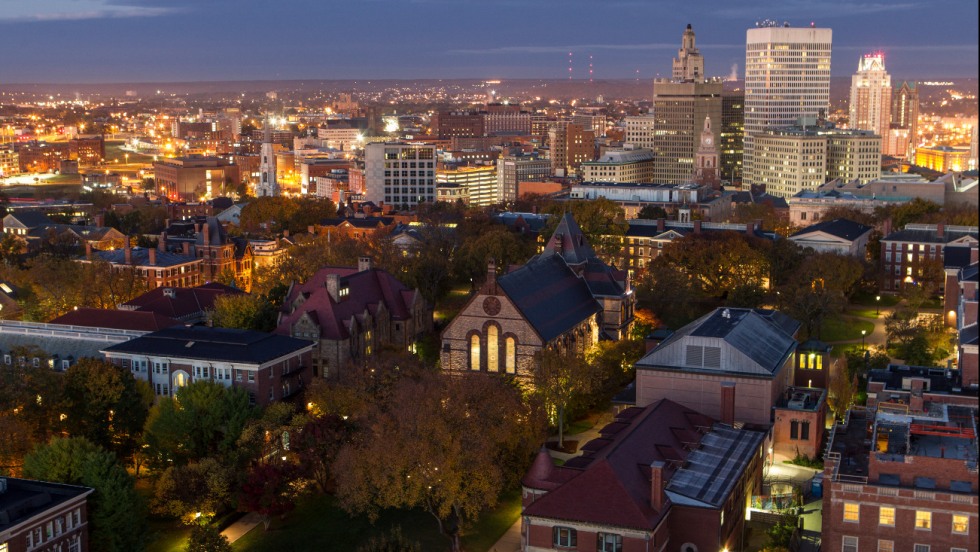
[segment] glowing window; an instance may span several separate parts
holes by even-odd
[[[844,506],[843,521],[851,521],[855,522],[859,521],[859,504],[855,503],[845,503]]]
[[[480,339],[478,335],[472,335],[470,342],[470,370],[479,370],[481,357],[480,346]]]
[[[931,530],[931,512],[927,511],[916,511],[915,525],[916,529],[920,529]]]
[[[879,516],[879,525],[894,526],[895,524],[895,508],[882,506],[884,507],[880,507]]]
[[[505,369],[507,373],[514,374],[516,370],[516,340],[512,337],[507,337],[505,341]]]
[[[966,515],[957,514],[953,514],[952,519],[952,532],[959,534],[968,534],[969,530],[969,517]]]
[[[487,338],[488,348],[487,346],[488,371],[493,372],[499,372],[498,353],[498,328],[492,325],[487,328]]]

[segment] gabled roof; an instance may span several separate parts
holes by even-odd
[[[165,329],[105,348],[105,353],[125,353],[213,361],[236,362],[247,364],[261,364],[315,346],[310,341],[256,331],[198,326],[186,327],[182,326]]]
[[[562,258],[555,255],[547,256],[541,255],[518,269],[498,278],[497,284],[506,294],[532,326],[544,342],[549,342],[600,311],[601,307],[593,297],[588,285],[572,271]]]
[[[695,372],[724,372],[759,377],[774,377],[780,370],[789,356],[795,351],[797,343],[794,336],[801,324],[777,311],[762,309],[718,308],[679,330],[648,353],[635,364],[638,369],[660,369],[664,368]]]
[[[54,224],[54,222],[41,211],[37,210],[16,210],[6,216],[4,226],[9,226],[11,221],[15,221],[24,227],[29,229]]]
[[[416,299],[418,292],[407,287],[386,271],[374,268],[359,272],[356,268],[336,267],[325,267],[318,270],[307,282],[293,284],[285,300],[276,333],[290,335],[292,326],[306,313],[315,314],[315,322],[319,325],[321,339],[338,340],[349,338],[351,333],[347,323],[367,313],[372,315],[376,313],[381,305],[389,312],[392,320],[406,320],[410,318],[412,304]],[[339,288],[348,288],[347,295],[336,302],[327,290],[326,281],[332,276],[339,277]],[[304,295],[304,301],[294,309],[293,307],[300,295]]]
[[[854,241],[867,234],[873,229],[871,227],[852,221],[845,219],[835,219],[828,221],[822,221],[807,227],[791,235],[790,239],[806,236],[817,233],[822,233],[849,241]]]
[[[564,213],[554,232],[541,253],[542,257],[557,255],[565,259],[566,264],[577,265],[585,262],[596,255],[581,229],[570,213]]]
[[[183,324],[175,319],[152,312],[145,311],[113,310],[89,308],[79,308],[49,321],[48,324],[54,324],[78,326],[121,329],[151,332]]]
[[[972,247],[960,245],[945,247],[943,251],[944,268],[963,268],[971,265],[971,251]]]
[[[121,309],[153,312],[157,314],[179,320],[184,320],[202,315],[206,310],[213,310],[215,300],[220,296],[226,294],[243,294],[242,290],[215,282],[191,288],[156,288],[127,302],[120,305]]]

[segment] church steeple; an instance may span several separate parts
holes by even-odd
[[[272,140],[272,120],[267,114],[265,120],[263,132],[263,140],[260,153],[260,180],[256,188],[256,197],[269,196],[280,196],[280,189],[277,181],[276,172],[276,160],[274,146]]]
[[[701,185],[709,185],[717,189],[720,188],[719,163],[720,151],[717,144],[714,143],[714,134],[712,130],[710,116],[706,116],[704,122],[700,140],[700,144],[695,156],[695,168],[693,176],[693,181]]]

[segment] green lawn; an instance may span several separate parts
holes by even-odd
[[[880,314],[876,309],[868,308],[866,309],[847,310],[847,314],[873,320],[879,318]]]
[[[861,331],[864,329],[869,336],[874,329],[874,324],[863,320],[841,317],[843,318],[831,318],[825,319],[822,325],[820,335],[821,341],[831,343],[840,341],[859,340],[862,336]]]
[[[146,552],[183,552],[190,532],[190,528],[176,520],[162,520],[152,519],[149,521],[148,542]]]
[[[110,164],[118,160],[118,163],[125,163],[127,159],[125,154],[129,154],[128,163],[152,163],[153,156],[122,150],[123,141],[106,141],[105,146],[106,154],[105,156],[106,162]]]
[[[900,299],[897,295],[889,294],[879,294],[857,293],[852,300],[852,304],[870,307],[874,307],[880,304],[880,307],[891,307],[897,305]],[[875,298],[880,297],[880,302]]]
[[[448,540],[438,532],[438,527],[431,515],[420,510],[384,511],[373,526],[366,516],[351,517],[338,506],[335,497],[326,495],[311,497],[302,502],[282,521],[275,519],[267,532],[261,524],[233,544],[234,550],[241,552],[255,552],[289,550],[355,550],[371,538],[384,533],[394,526],[400,526],[404,535],[410,539],[421,543],[423,551],[448,550]],[[472,552],[486,552],[520,516],[520,490],[504,493],[497,508],[484,514],[462,539],[463,549]]]

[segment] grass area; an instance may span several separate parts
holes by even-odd
[[[107,163],[112,163],[117,160],[120,163],[126,163],[126,154],[129,154],[128,163],[152,163],[153,159],[152,155],[147,155],[123,150],[124,141],[106,141],[105,146],[106,153],[105,158]]]
[[[404,535],[411,540],[420,542],[424,551],[448,550],[448,539],[439,534],[437,524],[430,514],[419,510],[394,510],[382,512],[376,523],[371,524],[366,516],[351,517],[339,507],[335,498],[328,495],[309,497],[283,520],[274,519],[267,532],[261,524],[233,544],[234,550],[241,552],[255,552],[289,550],[355,550],[374,536],[380,535],[399,525]],[[463,550],[473,552],[486,552],[519,517],[521,506],[520,490],[516,489],[503,494],[496,508],[485,513],[462,539]]]
[[[593,428],[595,425],[595,420],[590,417],[570,422],[565,428],[565,436],[578,434]]]
[[[58,174],[45,179],[45,184],[81,184],[81,176],[77,174]]]
[[[190,527],[182,524],[176,520],[168,520],[150,519],[149,525],[146,552],[184,552],[190,532]]]
[[[825,319],[821,327],[820,338],[822,341],[830,343],[840,341],[857,340],[861,340],[863,329],[868,336],[873,332],[875,324],[867,321],[840,317],[842,318],[831,318]]]
[[[937,297],[926,300],[922,303],[921,308],[932,309],[942,309],[944,306],[944,301]]]
[[[897,305],[901,298],[896,295],[890,294],[879,294],[859,293],[854,296],[851,302],[856,305],[871,307],[878,305],[881,307],[891,307]],[[880,297],[880,302],[875,298]]]
[[[863,318],[871,319],[873,320],[879,318],[880,314],[876,309],[864,309],[848,310],[847,314]]]

